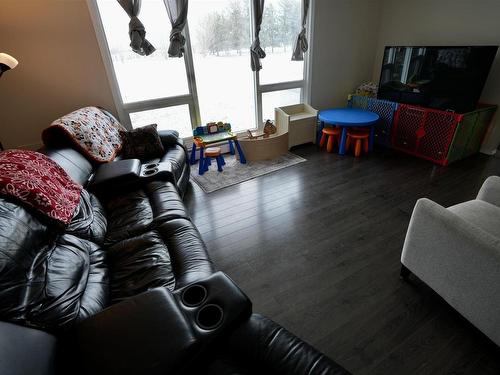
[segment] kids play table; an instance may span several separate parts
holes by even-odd
[[[347,129],[353,127],[370,127],[369,151],[373,150],[374,132],[374,126],[379,119],[379,114],[365,110],[352,108],[338,108],[336,109],[329,109],[320,111],[318,116],[320,123],[320,127],[318,136],[320,136],[325,125],[326,124],[342,127],[342,131],[339,148],[339,155],[345,155],[345,146],[347,135]]]
[[[243,152],[238,142],[236,135],[230,131],[223,131],[218,133],[199,135],[193,137],[193,143],[191,153],[191,164],[195,164],[195,154],[198,147],[200,151],[199,166],[199,174],[203,174],[202,167],[204,164],[204,149],[211,145],[224,142],[228,142],[231,154],[234,155],[235,153],[234,146],[236,146],[240,159],[240,163],[245,164],[246,160]]]

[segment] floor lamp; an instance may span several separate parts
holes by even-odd
[[[18,61],[13,57],[5,53],[0,53],[0,78],[4,72],[8,70],[13,69],[18,65]],[[0,151],[4,150],[2,143],[0,141]]]

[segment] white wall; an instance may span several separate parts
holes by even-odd
[[[378,81],[380,72],[384,46],[389,45],[500,45],[500,0],[383,0],[380,18],[380,27],[377,44],[375,62],[372,73],[373,80]],[[500,52],[496,58],[484,89],[481,101],[487,103],[500,104]],[[490,153],[495,151],[500,141],[500,112],[496,117],[495,133],[487,134],[487,140],[483,145],[483,151]]]
[[[363,82],[371,80],[378,39],[381,0],[313,0],[315,3],[313,45],[311,104],[318,109],[323,109],[334,106],[345,106],[348,94]]]
[[[4,73],[0,79],[0,139],[5,147],[23,147],[36,148],[40,146],[40,135],[42,130],[58,117],[78,108],[88,105],[100,105],[115,112],[115,106],[87,6],[85,0],[60,1],[56,0],[1,0],[0,9],[0,52],[8,53],[19,60],[19,64],[14,70]]]

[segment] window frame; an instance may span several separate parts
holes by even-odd
[[[196,76],[193,59],[188,21],[183,32],[186,39],[184,58],[188,87],[188,94],[124,103],[120,90],[104,28],[96,0],[87,0],[89,11],[108,79],[120,122],[128,129],[132,129],[130,113],[151,110],[180,105],[188,105],[190,114],[191,126],[193,130],[201,124],[201,118],[196,83]],[[270,92],[300,88],[301,92],[300,102],[310,103],[311,91],[313,31],[313,27],[315,8],[315,0],[311,0],[309,10],[307,24],[307,33],[309,45],[308,52],[304,54],[303,78],[300,80],[288,81],[266,84],[261,84],[259,72],[253,72],[255,109],[255,130],[263,127],[262,94]],[[255,13],[250,5],[251,13],[251,34],[254,35],[254,23]],[[193,137],[185,137],[186,142]],[[301,3],[301,15],[302,13],[302,1]]]

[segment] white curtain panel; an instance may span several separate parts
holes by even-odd
[[[141,0],[117,0],[118,2],[128,15],[130,17],[129,28],[129,36],[131,41],[130,45],[133,51],[141,55],[150,55],[155,51],[155,47],[146,39],[146,32],[144,26],[138,17],[141,7]]]

